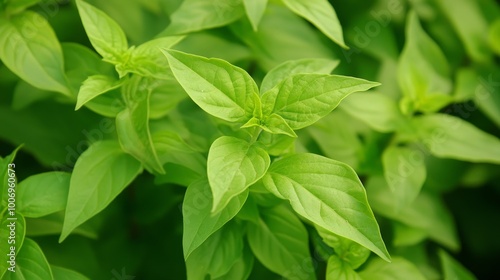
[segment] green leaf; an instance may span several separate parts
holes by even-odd
[[[250,119],[253,113],[254,107],[254,93],[258,93],[258,88],[254,81],[246,71],[227,62],[219,59],[209,59],[202,57],[171,50],[164,50],[174,75],[184,89],[195,103],[208,113],[214,116],[230,122],[244,122]]]
[[[450,158],[473,162],[479,162],[500,163],[500,140],[496,137],[482,131],[473,125],[457,117],[443,114],[434,114],[432,115],[425,115],[414,118],[413,123],[414,127],[422,142],[425,144],[432,154],[438,157]]]
[[[24,218],[21,214],[7,211],[1,219],[0,227],[0,237],[2,241],[0,244],[0,251],[2,252],[0,255],[0,279],[5,279],[1,277],[4,273],[11,274],[15,274],[7,269],[17,264],[20,250],[23,246],[24,241],[26,233],[26,222]],[[11,235],[11,230],[14,222],[15,227],[14,236]],[[11,264],[11,257],[12,253],[16,255],[15,259]]]
[[[251,23],[254,30],[257,31],[258,27],[260,21],[264,15],[266,8],[268,0],[243,0],[243,2],[247,16]]]
[[[408,147],[388,146],[385,150],[382,156],[382,161],[384,169],[384,175],[389,187],[394,194],[396,208],[401,209],[412,202],[418,195],[426,179],[426,168],[424,158],[424,153],[420,150]]]
[[[216,1],[194,0],[187,0],[182,2],[181,6],[170,16],[171,24],[161,33],[170,35],[181,34],[193,32],[226,25],[236,20],[244,15],[244,8],[241,0],[220,0]]]
[[[263,179],[266,188],[278,197],[289,200],[294,210],[303,217],[331,232],[354,241],[374,252],[385,260],[390,260],[390,256],[386,249],[380,234],[379,228],[368,203],[363,185],[352,168],[343,163],[313,154],[296,154],[282,159],[273,163]]]
[[[70,173],[53,171],[53,172],[40,173],[29,177],[19,183],[17,195],[18,200],[16,209],[26,217],[31,217],[36,218],[64,210],[66,206],[71,174]]]
[[[336,67],[339,63],[339,60],[334,60],[322,58],[304,58],[306,59],[290,60],[285,62],[272,69],[268,72],[264,78],[260,87],[260,92],[264,93],[268,91],[279,84],[284,80],[290,76],[296,74],[308,74],[306,73],[314,74],[312,73],[321,74],[330,74]]]
[[[150,84],[151,80],[138,76],[134,76],[123,86],[123,96],[127,105],[127,109],[119,113],[116,117],[116,128],[120,143],[124,151],[132,155],[143,163],[144,167],[150,172],[156,172],[162,174],[165,172],[159,160],[158,155],[151,136],[149,125],[149,107],[151,91]]]
[[[50,265],[54,279],[55,280],[90,280],[87,277],[77,272],[76,271],[61,267],[52,265]]]
[[[243,192],[252,184],[264,176],[270,164],[270,158],[266,151],[256,145],[234,137],[222,136],[213,142],[208,155],[208,164],[207,168],[208,178],[213,195],[213,199],[212,212],[216,213],[224,209],[231,199],[237,195]]]
[[[8,20],[0,20],[0,57],[3,63],[13,72],[23,80],[36,87],[45,90],[58,92],[67,96],[71,96],[64,74],[64,66],[62,50],[58,40],[54,32],[46,19],[37,13],[30,11],[25,11],[26,12],[13,16]]]
[[[333,255],[328,259],[326,275],[326,280],[363,280],[354,269],[350,265],[349,263],[345,262],[336,255]]]
[[[229,273],[234,264],[239,261],[243,254],[243,241],[242,237],[244,233],[242,227],[235,223],[228,223],[223,227],[212,235],[188,257],[186,261],[187,275],[187,279],[204,279],[208,273],[211,277],[210,279],[215,279]]]
[[[173,77],[165,57],[162,53],[160,49],[168,49],[182,40],[185,36],[172,36],[170,37],[163,37],[148,41],[144,43],[132,50],[130,59],[117,65],[116,68],[121,77],[125,76],[128,73],[134,73],[142,76],[155,78],[156,79],[168,79]]]
[[[9,195],[8,189],[12,186],[14,187],[13,190],[15,190],[15,183],[17,183],[17,180],[15,172],[15,166],[14,159],[17,153],[22,146],[19,146],[9,155],[4,158],[0,158],[0,211],[5,207],[7,207]],[[16,179],[14,183],[7,181],[11,177]]]
[[[207,180],[200,180],[190,185],[187,189],[182,207],[183,217],[183,246],[185,259],[189,258],[190,254],[206,241],[213,233],[217,231],[235,216],[243,206],[248,196],[248,192],[245,192],[233,198],[223,210],[216,214],[211,214],[213,196]]]
[[[458,239],[454,222],[452,216],[440,198],[433,194],[423,191],[421,191],[418,197],[410,204],[398,212],[396,206],[397,200],[385,181],[383,177],[371,177],[366,186],[368,197],[373,210],[378,214],[397,221],[404,224],[424,231],[428,234],[430,238],[453,250],[458,250],[460,246]]]
[[[128,46],[127,40],[123,31],[119,25],[110,17],[107,14],[91,5],[81,0],[77,0],[76,2],[79,14],[88,37],[92,45],[98,53],[102,56],[104,60],[116,64],[127,60],[124,56],[127,52]]]
[[[131,183],[134,179],[142,170],[141,164],[131,156],[123,152],[119,144],[114,141],[101,141],[93,144],[79,157],[75,165],[71,178],[68,199],[66,208],[64,224],[60,239],[60,243],[69,235],[72,230],[95,215],[108,206],[111,202],[125,187]]]
[[[315,74],[296,74],[285,79],[280,85],[275,87],[263,94],[262,98],[263,110],[263,115],[270,115],[274,112],[284,118],[292,129],[296,130],[310,125],[325,116],[338,106],[338,105],[345,97],[354,92],[367,90],[380,84],[356,78],[335,75]]]
[[[391,280],[395,279],[416,280],[424,280],[426,279],[421,273],[417,267],[412,263],[405,259],[400,257],[394,257],[391,263],[385,262],[379,259],[372,259],[368,264],[359,274],[363,280]]]
[[[2,279],[5,280],[50,280],[54,279],[50,266],[43,252],[37,243],[31,239],[28,238],[24,240],[24,244],[16,258],[16,269],[14,273],[7,271]]]
[[[445,250],[439,249],[438,254],[440,259],[443,272],[444,275],[443,280],[453,280],[457,279],[464,280],[474,280],[477,278],[457,261],[449,255]]]
[[[343,100],[339,108],[347,112],[351,116],[358,119],[375,130],[381,132],[390,132],[394,131],[400,127],[404,121],[403,117],[395,101],[386,95],[379,93],[367,93],[362,92],[354,94]]]
[[[117,88],[122,85],[122,81],[118,81],[114,78],[106,75],[94,75],[88,77],[83,83],[79,91],[76,105],[75,110],[77,110],[90,101],[100,95]]]
[[[427,112],[435,112],[452,101],[451,94],[452,84],[450,78],[450,70],[446,58],[438,46],[425,32],[422,28],[415,13],[411,12],[408,17],[406,27],[406,42],[399,60],[398,71],[398,78],[399,84],[404,95],[402,102],[403,106],[410,106],[411,111],[416,110]],[[408,109],[403,107],[403,113],[407,113]]]
[[[299,277],[302,279],[316,279],[308,246],[308,235],[306,229],[298,217],[283,204],[272,208],[262,208],[260,212],[260,216],[258,224],[248,223],[248,238],[249,244],[253,252],[260,262],[272,271],[281,275],[287,279],[293,279]]]
[[[462,41],[469,56],[476,62],[487,62],[493,57],[488,45],[487,36],[483,36],[488,29],[489,24],[480,4],[476,1],[462,0],[455,1],[447,0],[440,0],[436,2],[439,6],[444,14],[450,22],[454,30]],[[467,21],[463,21],[464,17],[467,17]]]
[[[286,6],[295,13],[305,18],[313,24],[329,38],[340,46],[347,49],[348,48],[344,43],[342,28],[338,19],[335,11],[327,0],[311,0],[307,1],[297,0],[283,0]]]
[[[350,240],[337,235],[319,226],[315,226],[319,234],[323,239],[326,244],[334,249],[339,261],[343,263],[342,265],[347,264],[351,270],[356,269],[362,265],[368,258],[371,252],[366,248]]]

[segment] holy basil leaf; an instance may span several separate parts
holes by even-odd
[[[306,59],[290,60],[283,63],[272,69],[267,73],[262,82],[260,88],[260,92],[264,93],[276,86],[288,77],[295,74],[304,74],[308,73],[325,74],[330,74],[333,70],[339,64],[339,60],[334,60],[323,58],[308,58]]]
[[[424,159],[424,154],[420,150],[408,147],[389,146],[384,152],[382,156],[382,160],[385,178],[391,190],[394,194],[397,209],[400,209],[411,203],[418,195],[426,179],[426,169]]]
[[[328,37],[343,48],[348,48],[345,44],[343,37],[342,28],[338,19],[335,11],[327,0],[311,0],[307,1],[297,0],[283,0],[283,1],[287,7],[297,14],[303,17],[312,23]]]
[[[368,203],[364,187],[352,168],[343,163],[313,154],[296,154],[274,162],[263,179],[266,188],[278,197],[289,200],[294,210],[302,216],[316,224],[340,236],[350,239],[371,250],[385,260],[390,260],[390,256],[386,249],[380,234],[379,228]]]
[[[111,18],[107,14],[91,5],[81,0],[76,1],[81,19],[86,32],[92,45],[95,49],[103,58],[106,61],[116,64],[126,60],[124,56],[127,52],[128,44],[125,34],[119,25]]]
[[[444,276],[443,279],[446,280],[460,279],[461,280],[474,280],[477,278],[457,261],[453,258],[444,250],[440,249],[438,252]]]
[[[262,208],[260,212],[260,216],[258,224],[248,223],[248,239],[250,247],[257,258],[270,270],[281,275],[287,279],[292,279],[296,278],[305,279],[316,279],[309,252],[308,243],[308,235],[306,229],[298,217],[288,208],[282,204],[272,208]]]
[[[11,71],[30,84],[38,88],[45,90],[58,92],[71,97],[71,93],[68,87],[64,74],[64,66],[62,50],[58,40],[53,30],[45,18],[34,12],[28,10],[23,13],[13,16],[8,20],[0,20],[0,57],[2,61]]]
[[[23,280],[27,279],[34,280],[50,280],[54,279],[50,266],[43,252],[37,243],[31,239],[28,238],[24,240],[24,244],[16,258],[16,269],[15,273],[7,272],[2,279],[5,280]]]
[[[126,75],[128,73],[134,73],[142,76],[151,77],[157,79],[168,79],[172,77],[172,74],[170,70],[165,56],[162,54],[161,49],[167,49],[175,45],[183,39],[183,36],[172,36],[170,37],[163,37],[148,41],[144,43],[132,50],[130,59],[121,63],[116,66],[117,71],[121,77]]]
[[[207,168],[208,178],[213,195],[213,199],[212,212],[216,213],[224,209],[233,197],[243,192],[252,184],[264,176],[270,164],[270,158],[266,151],[255,144],[251,144],[243,140],[234,137],[222,136],[213,142],[208,155],[208,164]]]
[[[64,210],[66,206],[71,174],[64,172],[58,172],[56,171],[37,174],[29,177],[19,183],[18,187],[17,196],[18,200],[16,209],[26,217],[32,217],[34,218],[43,216]]]
[[[360,120],[375,130],[381,132],[390,132],[396,130],[404,121],[403,117],[395,101],[389,97],[380,93],[366,93],[362,92],[354,94],[343,100],[339,108],[344,110],[351,116]]]
[[[267,5],[268,0],[243,0],[243,2],[247,16],[251,23],[254,30],[257,31],[259,23],[263,16]]]
[[[108,206],[111,202],[142,170],[141,163],[128,154],[124,153],[119,144],[114,141],[101,141],[93,144],[83,153],[81,154],[76,163],[71,178],[63,228],[60,239],[61,242],[69,235],[72,230],[95,215]]]
[[[481,162],[500,163],[500,140],[496,137],[482,131],[473,125],[457,117],[443,114],[434,114],[432,115],[425,115],[414,118],[413,122],[414,128],[422,141],[429,149],[432,154],[438,157],[450,158],[473,162]]]
[[[186,259],[187,279],[206,279],[207,273],[212,277],[209,279],[215,279],[229,273],[234,264],[242,257],[244,245],[242,237],[243,235],[243,228],[237,224],[232,222],[227,224],[212,235]]]
[[[121,86],[122,82],[117,80],[113,77],[105,75],[94,75],[88,77],[83,83],[78,94],[75,110],[77,110],[90,101],[100,95],[117,88]]]
[[[354,270],[349,263],[344,262],[341,258],[335,255],[333,255],[328,259],[326,275],[326,280],[364,280]]]
[[[61,267],[57,266],[51,265],[52,275],[53,273],[54,280],[90,280],[90,279],[76,271]]]
[[[195,103],[208,113],[224,120],[232,122],[244,122],[250,119],[254,110],[254,93],[258,92],[257,86],[252,78],[246,71],[227,62],[219,59],[209,59],[202,57],[171,50],[164,50],[164,53],[167,57],[171,68],[176,78],[184,89]]]
[[[452,87],[450,76],[450,70],[446,58],[438,46],[425,32],[421,26],[415,13],[411,12],[408,17],[406,28],[406,42],[402,53],[399,59],[398,72],[398,80],[404,96],[402,103],[404,113],[410,111],[419,110],[425,112],[435,112],[452,101],[450,94]]]
[[[216,214],[211,214],[213,196],[207,180],[201,180],[190,185],[187,189],[182,207],[184,228],[183,233],[183,246],[185,259],[189,258],[190,254],[206,241],[212,234],[218,230],[234,217],[240,210],[243,206],[248,196],[248,192],[245,192],[233,198],[223,210]]]
[[[347,239],[332,233],[319,226],[315,226],[319,234],[323,239],[326,244],[334,249],[340,261],[344,263],[349,264],[350,269],[356,269],[364,263],[370,255],[370,251],[366,248],[356,243],[351,240]]]
[[[171,23],[162,34],[167,34],[171,35],[187,33],[222,26],[232,22],[236,20],[244,15],[244,8],[241,0],[220,0],[216,1],[194,0],[187,0],[182,2],[181,6],[171,15]]]
[[[283,81],[280,85],[275,87],[263,94],[262,98],[263,114],[268,116],[274,113],[278,114],[285,119],[291,128],[295,130],[309,126],[320,119],[325,116],[338,106],[341,101],[351,93],[359,91],[365,91],[380,84],[356,78],[335,75],[315,74],[295,74]]]
[[[395,279],[420,280],[424,280],[426,279],[421,273],[417,267],[412,263],[405,259],[400,257],[394,257],[391,263],[387,263],[379,259],[375,259],[371,260],[368,264],[359,274],[363,280],[390,280]]]
[[[155,171],[161,174],[165,172],[159,160],[156,149],[153,143],[149,127],[149,107],[151,91],[150,85],[152,81],[148,79],[137,76],[133,76],[123,87],[123,96],[127,105],[127,109],[119,113],[116,117],[116,127],[120,143],[124,151],[125,151],[141,161],[146,169],[151,172]]]
[[[0,279],[5,279],[1,277],[4,273],[11,274],[16,274],[8,270],[9,267],[16,265],[17,261],[18,253],[23,245],[26,233],[26,223],[25,219],[21,214],[8,211],[1,220],[0,225],[0,238],[2,241],[0,244],[0,251],[2,252],[0,255]],[[14,224],[15,228],[15,232],[14,236],[9,235]],[[15,260],[11,263],[11,255],[13,254],[17,255]]]

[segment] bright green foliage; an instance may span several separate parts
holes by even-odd
[[[294,12],[308,20],[316,26],[327,36],[342,47],[347,48],[344,42],[343,37],[342,30],[336,14],[331,5],[325,0],[314,0],[310,1],[292,0],[284,0],[285,5],[289,7]]]
[[[204,279],[207,274],[214,278],[222,277],[226,274],[231,273],[232,266],[237,265],[237,260],[243,256],[244,243],[241,237],[243,233],[241,226],[234,223],[229,223],[211,236],[186,259],[187,273],[188,279]]]
[[[112,19],[108,15],[83,1],[79,0],[77,2],[79,14],[86,32],[92,45],[97,52],[102,56],[104,60],[113,63],[117,63],[126,60],[128,45],[126,37],[120,26]]]
[[[495,255],[499,255],[499,227],[493,222],[498,215],[500,147],[500,62],[500,5],[493,0],[423,1],[381,0],[364,1],[294,0],[106,0],[0,0],[0,279],[174,279],[203,280],[304,279],[353,280],[416,279],[489,279],[497,276]],[[15,253],[16,273],[12,267],[10,252]]]
[[[185,218],[184,223],[183,245],[185,257],[188,258],[190,254],[215,232],[234,217],[243,206],[249,193],[245,192],[231,199],[221,212],[215,214],[211,214],[213,196],[207,181],[202,180],[194,183],[189,186],[186,192],[184,199],[182,211]]]
[[[342,99],[352,92],[361,91],[365,91],[379,84],[359,79],[332,75],[318,74],[296,74],[287,78],[276,86],[262,95],[263,111],[263,115],[270,115],[275,113],[283,117],[292,129],[300,129],[309,126],[335,109]]]
[[[212,212],[218,212],[225,207],[233,197],[243,192],[251,185],[264,176],[270,164],[270,160],[269,156],[265,150],[253,144],[250,144],[243,140],[234,137],[222,136],[213,142],[209,152],[207,166],[208,179],[210,184],[213,195],[213,201]]]
[[[224,61],[215,59],[208,59],[186,54],[176,51],[165,52],[175,76],[184,89],[195,103],[208,113],[214,116],[230,122],[243,122],[249,119],[253,111],[254,106],[253,93],[258,92],[257,86],[251,77],[242,69],[234,66]]]
[[[37,280],[45,280],[54,279],[50,266],[48,262],[41,249],[37,243],[31,239],[27,238],[24,242],[22,247],[17,256],[16,261],[16,272],[6,272],[2,278],[6,280],[26,280],[30,279]]]
[[[78,159],[71,177],[68,199],[65,214],[64,224],[60,239],[62,241],[69,235],[72,230],[105,208],[142,170],[141,164],[131,156],[123,152],[119,145],[114,141],[95,142]]]
[[[45,173],[41,173],[27,178],[18,184],[18,189],[17,196],[19,200],[16,209],[26,217],[39,217],[54,213],[65,209],[70,183],[71,174],[63,172],[49,172]]]
[[[65,78],[63,68],[63,56],[60,44],[47,20],[35,12],[26,11],[22,13],[14,16],[8,21],[4,19],[0,19],[0,53],[0,58],[7,67],[22,79],[34,86],[45,90],[56,91],[66,95],[71,96]]]
[[[352,240],[368,248],[386,260],[390,258],[381,238],[377,224],[366,199],[366,195],[361,183],[353,170],[345,164],[326,158],[311,154],[299,154],[278,160],[272,165],[263,180],[266,188],[279,197],[289,200],[295,211],[305,218],[333,233]],[[335,200],[326,199],[333,196]]]

